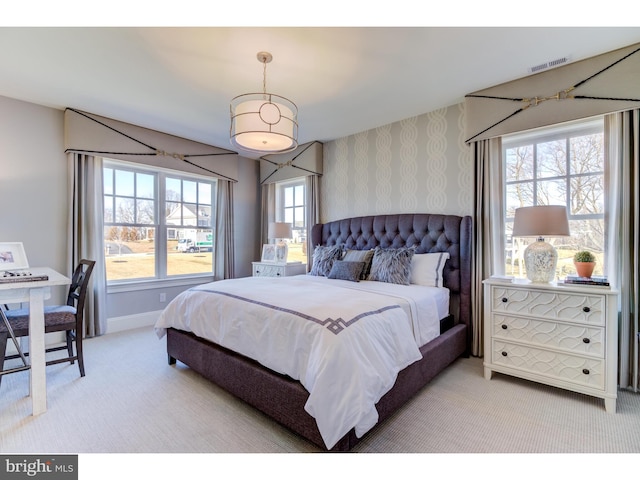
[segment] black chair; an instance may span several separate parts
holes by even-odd
[[[84,328],[84,305],[88,283],[96,261],[82,259],[74,271],[67,298],[66,305],[45,306],[44,313],[45,333],[66,331],[66,345],[46,349],[46,353],[56,351],[67,350],[68,356],[47,361],[45,365],[51,365],[66,362],[74,363],[77,359],[81,377],[85,375],[82,344]],[[21,309],[0,311],[0,315],[5,321],[0,322],[0,355],[2,355],[0,362],[0,382],[3,375],[27,369],[25,357],[28,353],[23,355],[16,342],[16,337],[29,336],[29,312],[27,307]],[[5,359],[21,358],[25,366],[3,370]],[[16,355],[6,356],[6,344],[10,335],[18,350]],[[76,345],[76,353],[74,356],[73,347],[74,340]]]

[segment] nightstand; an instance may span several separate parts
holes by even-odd
[[[297,263],[281,264],[262,262],[252,262],[253,268],[253,276],[274,277],[292,276],[295,275],[306,274],[306,264],[302,263]]]
[[[617,340],[618,335],[617,314],[617,292],[609,288],[526,283],[508,283],[489,279],[484,281],[484,376],[489,381],[494,371],[590,395],[604,399],[606,411],[613,414],[616,410],[617,386]]]

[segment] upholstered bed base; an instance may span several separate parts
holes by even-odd
[[[378,245],[384,246],[419,245],[418,253],[448,251],[451,255],[444,272],[445,284],[451,291],[452,317],[441,324],[443,333],[420,349],[424,357],[400,372],[393,388],[383,396],[376,406],[379,414],[379,423],[390,416],[439,373],[459,357],[467,355],[471,334],[470,328],[471,270],[471,218],[446,215],[404,214],[346,219],[314,227],[312,234],[314,245],[343,243],[350,248],[372,248]],[[184,331],[169,329],[167,333],[167,351],[170,364],[180,361],[229,392],[253,406],[321,448],[326,449],[314,419],[303,409],[309,395],[300,383],[287,376],[278,374],[243,356]],[[333,447],[331,451],[350,451],[360,440],[352,430]]]

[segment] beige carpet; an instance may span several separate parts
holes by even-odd
[[[0,388],[0,452],[5,453],[211,453],[316,452],[316,448],[212,384],[182,365],[168,366],[166,359],[164,339],[159,341],[150,327],[93,338],[85,342],[87,376],[81,379],[76,365],[55,365],[47,368],[48,412],[33,418],[28,393],[28,372],[4,376]],[[619,392],[616,415],[606,414],[602,400],[497,374],[491,381],[484,380],[481,358],[459,359],[390,419],[379,426],[356,447],[355,452],[416,453],[640,453],[640,395],[624,391]]]

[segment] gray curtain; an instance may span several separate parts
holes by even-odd
[[[306,205],[306,213],[305,211],[307,229],[306,246],[308,269],[310,272],[312,264],[313,245],[311,245],[311,229],[313,225],[320,223],[320,212],[319,208],[320,202],[320,194],[319,175],[310,175],[306,177],[305,189],[306,195],[305,203]]]
[[[640,255],[640,109],[607,115],[605,119],[605,139],[608,158],[606,175],[608,184],[608,194],[605,212],[607,228],[608,275],[613,286],[619,289],[619,386],[638,392],[639,326],[640,278],[638,268]]]
[[[104,262],[103,207],[103,187],[102,158],[76,153],[68,153],[69,199],[70,210],[68,218],[68,247],[69,271],[70,275],[81,258],[96,261],[92,274],[86,297],[85,310],[85,336],[90,337],[105,334],[107,327],[106,304],[106,270]]]
[[[233,182],[219,179],[217,190],[216,213],[215,267],[214,275],[217,280],[224,279],[234,278],[235,274],[234,226],[233,195]]]
[[[268,234],[268,228],[270,223],[276,221],[276,184],[274,183],[262,184],[261,196],[262,194],[261,205],[261,244],[269,243]]]
[[[475,203],[473,223],[474,229],[473,253],[474,273],[472,280],[472,319],[473,337],[471,354],[477,356],[483,356],[483,280],[494,274],[504,275],[504,263],[502,259],[505,251],[504,238],[504,207],[502,149],[501,137],[474,142],[475,190]]]

